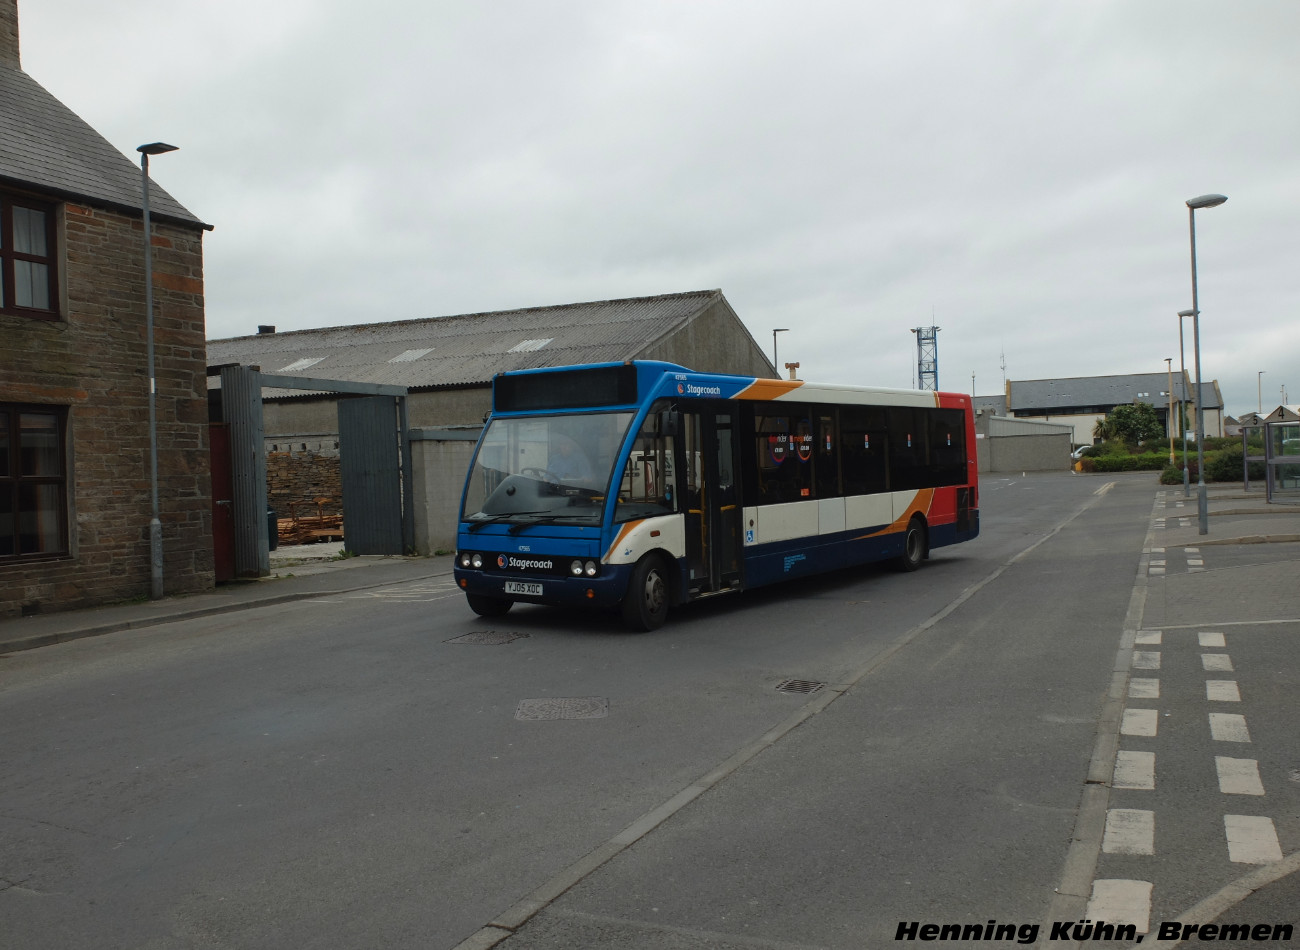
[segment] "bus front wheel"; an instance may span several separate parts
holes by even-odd
[[[916,571],[921,565],[927,555],[928,542],[926,528],[923,519],[915,515],[909,522],[904,539],[904,553],[898,558],[896,563],[899,570],[906,572]]]
[[[501,616],[508,612],[513,606],[513,601],[474,594],[466,594],[469,608],[477,615],[487,617]]]
[[[636,632],[647,632],[662,627],[668,613],[670,588],[669,576],[663,560],[652,554],[640,560],[634,569],[622,605],[622,616],[627,627]]]

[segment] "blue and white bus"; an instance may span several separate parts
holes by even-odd
[[[668,363],[641,361],[510,372],[494,378],[492,411],[479,441],[463,492],[454,575],[472,610],[486,617],[505,613],[515,602],[619,608],[628,627],[641,631],[658,628],[673,605],[871,561],[894,559],[904,571],[918,568],[932,548],[973,539],[979,531],[976,451],[970,398],[963,394],[865,388],[699,373]]]

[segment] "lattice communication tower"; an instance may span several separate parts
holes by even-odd
[[[937,334],[941,328],[936,326],[915,328],[911,331],[916,335],[918,358],[917,365],[918,369],[917,373],[918,387],[923,390],[938,391],[938,383]]]

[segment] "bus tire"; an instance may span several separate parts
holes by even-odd
[[[634,632],[648,632],[659,628],[664,624],[668,612],[671,588],[669,575],[663,559],[653,554],[642,558],[634,568],[622,605],[622,615],[625,625]]]
[[[468,605],[475,614],[486,617],[492,617],[504,615],[512,608],[514,602],[510,600],[490,597],[482,595],[467,594]]]
[[[912,572],[918,570],[928,555],[928,539],[925,521],[917,514],[910,521],[906,530],[904,540],[904,553],[896,560],[896,565],[899,570],[905,572]]]

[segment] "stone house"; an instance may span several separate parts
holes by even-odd
[[[151,492],[141,170],[21,69],[16,0],[0,0],[0,617],[95,605],[151,593]],[[164,591],[174,593],[213,587],[213,570],[201,236],[208,227],[161,189],[151,187],[158,467]]]

